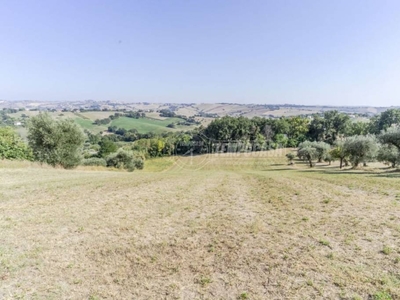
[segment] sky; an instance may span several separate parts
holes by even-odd
[[[142,0],[49,0],[0,0],[0,100],[17,100],[72,101],[89,99],[134,102],[213,102],[277,104],[400,106],[400,1],[371,0],[276,0],[272,1],[234,0],[221,1],[217,0]]]

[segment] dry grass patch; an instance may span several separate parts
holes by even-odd
[[[203,156],[149,161],[150,168],[145,172],[130,173],[80,170],[70,171],[42,168],[32,165],[3,165],[0,169],[0,298],[9,299],[278,299],[388,299],[400,298],[400,280],[399,265],[400,217],[396,198],[400,193],[396,177],[387,177],[385,173],[347,173],[321,167],[314,170],[305,169],[302,165],[286,166],[284,154],[270,152],[256,156],[248,154]]]

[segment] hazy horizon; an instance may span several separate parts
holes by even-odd
[[[400,1],[336,1],[332,2],[302,1],[178,1],[158,2],[121,0],[117,1],[8,1],[3,2],[0,14],[3,23],[0,29],[2,44],[0,51],[0,99],[11,101],[33,100],[38,101],[82,101],[88,99],[130,102],[177,103],[206,103],[273,104],[388,107],[399,105],[400,87],[397,81],[400,76]]]

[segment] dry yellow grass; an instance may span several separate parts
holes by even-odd
[[[399,173],[376,171],[338,171],[336,166],[320,166],[311,170],[301,164],[287,166],[283,157],[284,151],[255,154],[198,156],[183,158],[170,158],[147,161],[147,170],[131,173],[84,170],[70,171],[40,167],[34,164],[0,162],[0,299],[368,299],[380,292],[395,299],[400,299],[400,252]]]

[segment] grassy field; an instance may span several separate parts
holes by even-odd
[[[163,120],[147,118],[140,118],[138,119],[123,117],[117,119],[112,121],[111,125],[127,129],[137,129],[139,133],[147,133],[149,132],[160,133],[168,131],[189,130],[193,129],[195,126],[176,126],[175,128],[171,128],[165,127],[172,123],[176,123],[183,120],[179,118],[167,118]]]
[[[96,125],[92,123],[97,119],[104,119],[115,113],[112,111],[97,111],[95,112],[78,112],[74,113],[70,112],[50,112],[50,115],[55,118],[71,118],[84,129],[86,129],[94,133],[98,133],[107,130],[108,126],[117,126],[118,128],[133,129],[137,129],[139,133],[146,133],[150,132],[159,133],[184,130],[183,131],[194,129],[197,126],[178,126],[177,124],[175,128],[171,128],[165,127],[169,124],[183,121],[183,119],[177,118],[167,118],[159,117],[157,112],[152,114],[153,117],[136,119],[124,117],[113,120],[109,125]],[[38,111],[21,111],[10,115],[17,119],[23,114],[30,116],[34,116],[38,114]]]
[[[300,163],[293,166],[286,165],[284,151],[234,155],[209,155],[179,158],[165,158],[147,161],[145,170],[131,173],[83,169],[69,171],[39,166],[27,163],[0,162],[0,299],[367,299],[400,299],[400,173],[377,169],[339,171],[337,166],[321,165],[311,169]]]

